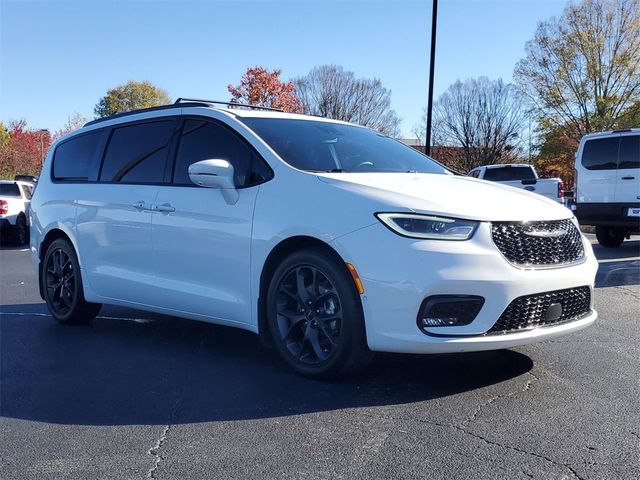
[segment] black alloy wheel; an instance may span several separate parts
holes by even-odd
[[[53,241],[47,250],[42,266],[40,279],[47,307],[54,318],[62,323],[75,324],[87,323],[94,319],[102,306],[98,304],[85,302],[79,265],[74,249],[69,242],[63,239]]]
[[[266,305],[267,323],[275,346],[282,359],[296,372],[309,377],[322,378],[331,378],[353,374],[367,365],[373,356],[367,345],[361,299],[345,264],[337,256],[320,249],[309,249],[293,253],[283,260],[273,273],[267,293]]]
[[[334,352],[339,341],[343,319],[340,298],[334,286],[319,268],[309,265],[295,266],[287,272],[280,283],[277,293],[276,308],[278,331],[289,353],[301,363],[314,365],[327,360]]]

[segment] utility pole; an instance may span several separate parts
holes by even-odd
[[[39,131],[40,135],[40,139],[41,167],[41,169],[44,163],[44,135],[47,131],[47,129],[40,129]]]
[[[438,4],[438,0],[433,0],[431,35],[430,67],[429,74],[429,88],[428,93],[427,116],[425,152],[428,156],[430,154],[431,146],[432,115],[433,105],[434,70],[435,64],[436,42],[437,10]]]

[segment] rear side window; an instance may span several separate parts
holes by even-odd
[[[20,187],[23,193],[24,197],[28,199],[29,200],[31,200],[33,192],[32,188],[30,186],[24,185],[20,185]]]
[[[616,169],[618,162],[619,136],[606,138],[589,140],[585,142],[583,149],[581,162],[584,167],[589,170],[607,170]]]
[[[640,168],[640,135],[630,135],[620,137],[619,157],[618,168],[623,169]]]
[[[104,134],[104,130],[99,130],[87,134],[76,136],[58,146],[55,150],[53,164],[53,177],[57,180],[88,181],[97,181],[100,158],[100,155],[98,151]]]
[[[508,167],[488,168],[485,170],[484,179],[492,181],[506,181],[529,180],[535,180],[535,176],[531,167],[513,167]]]
[[[17,184],[13,183],[0,183],[0,196],[11,197],[20,197],[20,192]]]
[[[111,134],[100,175],[100,182],[148,183],[163,183],[164,173],[169,148],[175,129],[175,119],[161,121],[136,124],[115,128]]]
[[[245,141],[227,127],[213,122],[194,119],[185,120],[178,148],[174,172],[173,183],[178,185],[195,186],[191,181],[188,174],[188,169],[190,165],[199,161],[211,159],[218,159],[227,160],[234,168],[234,180],[237,187],[246,187],[262,183],[271,178],[272,174],[269,167]]]

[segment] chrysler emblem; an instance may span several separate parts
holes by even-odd
[[[561,237],[568,234],[568,231],[565,229],[558,229],[549,231],[538,230],[524,231],[523,233],[529,236],[541,238],[556,238]]]

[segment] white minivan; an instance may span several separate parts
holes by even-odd
[[[30,211],[32,257],[39,276],[41,294],[54,318],[63,323],[86,323],[96,316],[102,304],[120,305],[255,331],[295,372],[314,377],[345,375],[364,367],[374,352],[440,353],[499,349],[554,338],[586,327],[594,321],[593,288],[597,265],[590,245],[580,233],[571,211],[554,202],[526,191],[456,175],[423,154],[375,131],[342,122],[257,108],[217,108],[215,102],[178,100],[176,104],[99,119],[56,142],[48,153]]]
[[[576,156],[575,170],[576,174],[575,213],[581,224],[595,226],[597,238],[600,244],[606,247],[618,247],[631,233],[640,233],[640,129],[628,129],[586,135],[581,140]]]

